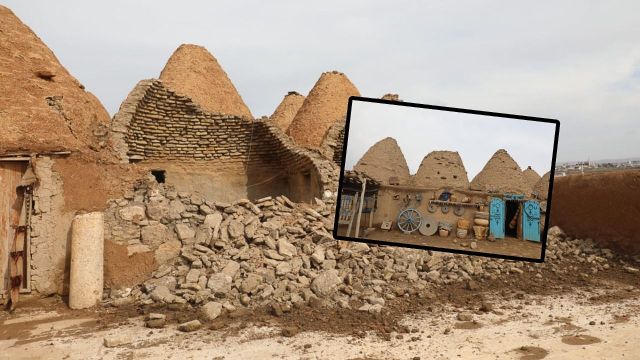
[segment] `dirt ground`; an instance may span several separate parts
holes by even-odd
[[[272,315],[269,309],[239,310],[224,315],[191,334],[177,331],[175,324],[197,318],[195,310],[183,306],[129,306],[70,311],[58,297],[24,300],[14,314],[0,313],[0,359],[33,359],[44,358],[67,359],[254,359],[270,358],[291,359],[440,359],[464,358],[485,359],[548,359],[585,358],[630,359],[635,354],[640,337],[640,276],[612,269],[586,278],[572,274],[560,275],[545,271],[543,280],[517,273],[510,278],[479,282],[477,289],[469,290],[469,284],[454,284],[399,297],[379,315],[349,309],[325,308],[320,305],[296,307],[280,316]],[[168,325],[163,329],[144,328],[144,313],[159,312],[167,315]],[[576,274],[588,270],[588,265],[575,264]],[[105,340],[120,343],[112,347],[105,346]]]
[[[56,297],[23,302],[16,312],[0,314],[0,359],[249,359],[277,358],[282,359],[445,359],[463,358],[486,359],[549,359],[582,358],[632,359],[639,341],[640,278],[611,272],[593,278],[581,286],[558,279],[551,279],[552,287],[533,287],[529,294],[525,294],[517,285],[501,287],[490,283],[484,284],[475,292],[458,285],[446,287],[431,297],[404,297],[388,314],[376,315],[350,310],[338,310],[304,306],[280,317],[272,316],[264,309],[236,314],[217,319],[194,333],[177,332],[175,323],[192,319],[196,315],[184,308],[149,309],[132,307],[71,311]],[[172,321],[165,329],[150,329],[143,327],[143,314],[149,311],[164,311]],[[104,346],[104,340],[119,341],[120,345],[109,347]]]
[[[378,229],[369,232],[365,235],[361,233],[360,238],[384,241],[435,247],[447,249],[453,249],[464,250],[482,253],[487,253],[522,257],[534,259],[540,259],[542,252],[542,244],[508,237],[507,238],[494,241],[484,240],[476,241],[477,249],[470,249],[470,243],[476,240],[471,237],[464,239],[457,239],[454,235],[444,238],[437,236],[425,236],[415,232],[407,235],[398,230],[385,231]],[[339,226],[338,234],[343,236],[346,234],[347,226]]]

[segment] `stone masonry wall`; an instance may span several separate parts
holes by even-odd
[[[284,172],[294,177],[301,173],[308,173],[318,185],[318,189],[313,189],[316,196],[325,189],[333,189],[337,187],[337,170],[331,163],[318,154],[299,148],[277,127],[262,121],[249,120],[230,115],[210,113],[202,110],[187,97],[177,95],[158,80],[146,80],[140,82],[130,94],[113,121],[112,128],[112,142],[122,159],[128,161],[132,156],[142,160],[157,161],[210,161],[218,163],[247,164],[247,172],[251,172],[253,168],[267,168],[275,174]]]

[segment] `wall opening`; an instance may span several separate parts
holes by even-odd
[[[156,180],[157,183],[165,183],[166,179],[166,171],[164,170],[159,169],[155,170],[151,170],[151,174],[153,175]]]
[[[517,201],[506,201],[506,214],[505,221],[506,219],[505,230],[505,234],[507,237],[518,238],[518,233],[517,231],[518,227],[518,220],[519,216],[518,212],[519,204]]]

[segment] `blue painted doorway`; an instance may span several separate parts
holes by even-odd
[[[523,214],[522,219],[523,239],[532,241],[536,242],[540,242],[540,207],[538,201],[528,200],[523,205]]]
[[[502,199],[498,198],[491,198],[490,203],[489,212],[490,210],[490,215],[489,232],[493,235],[495,239],[501,239],[505,237],[505,203]]]

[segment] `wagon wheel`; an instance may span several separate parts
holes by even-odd
[[[420,227],[421,223],[421,214],[415,209],[410,208],[401,211],[398,217],[397,223],[399,228],[406,233],[410,233],[416,230]]]
[[[454,210],[454,214],[458,216],[462,216],[464,214],[465,210],[466,209],[462,206],[456,206]]]
[[[428,212],[433,213],[437,211],[437,208],[435,204],[429,204],[428,209],[427,207]]]
[[[449,212],[449,206],[447,205],[442,205],[441,207],[441,211],[444,215],[445,214]]]

